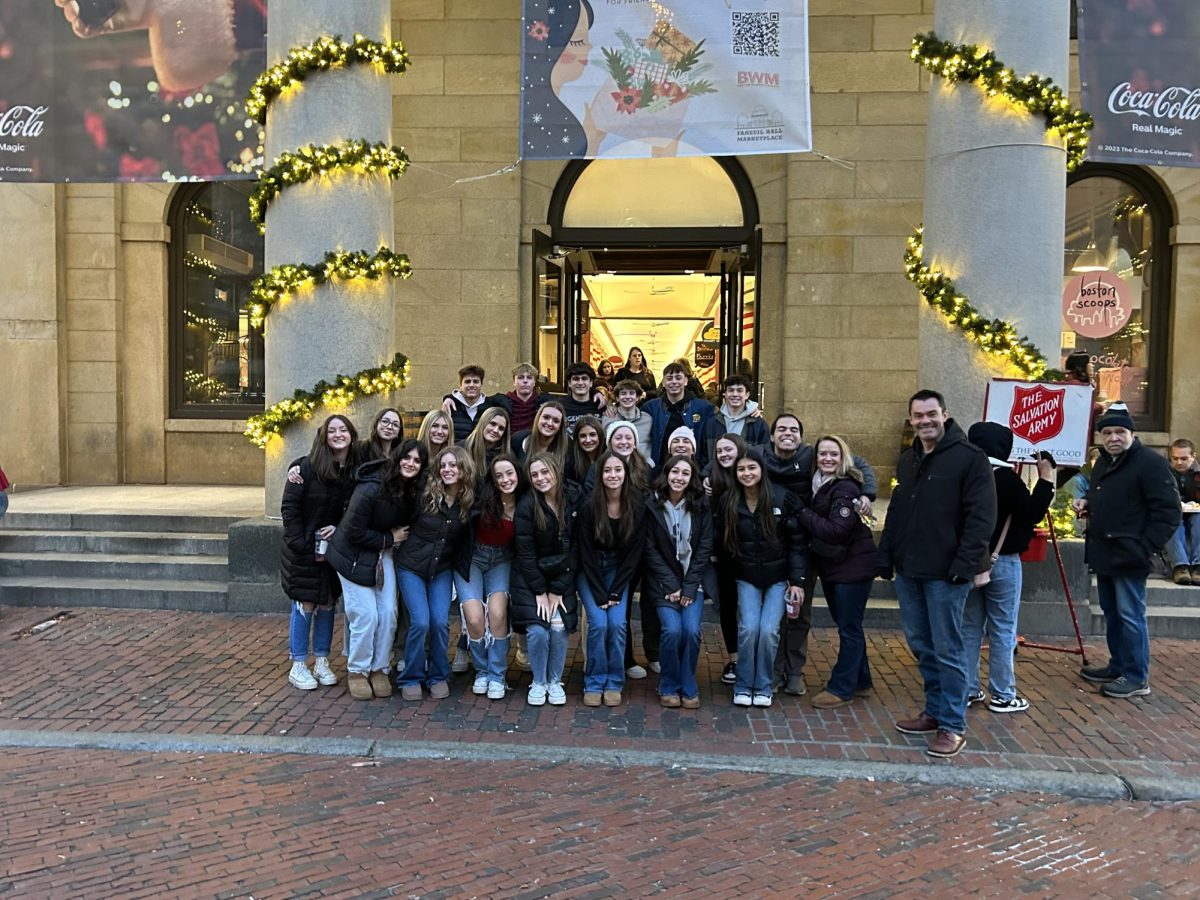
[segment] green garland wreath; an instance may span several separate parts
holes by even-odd
[[[322,36],[307,46],[292,48],[285,59],[260,74],[250,89],[246,105],[247,114],[260,124],[265,124],[267,107],[287,90],[302,83],[311,73],[360,64],[376,64],[389,74],[405,73],[410,60],[400,41],[383,43],[371,40],[358,33],[349,44],[339,36]]]
[[[279,401],[260,414],[249,418],[243,433],[258,447],[265,448],[272,436],[279,435],[288,425],[310,419],[319,405],[344,407],[359,397],[402,389],[407,385],[410,371],[410,361],[401,353],[396,353],[392,361],[386,365],[363,370],[353,376],[337,375],[332,382],[321,381],[308,391],[297,389],[290,398]]]

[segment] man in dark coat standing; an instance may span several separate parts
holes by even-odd
[[[1072,501],[1077,514],[1086,519],[1085,558],[1096,575],[1098,601],[1105,615],[1110,661],[1104,666],[1084,666],[1080,673],[1084,679],[1101,685],[1100,690],[1106,696],[1125,699],[1149,694],[1149,639],[1145,600],[1146,584],[1151,558],[1170,538],[1181,521],[1180,498],[1172,470],[1164,457],[1142,446],[1134,434],[1134,424],[1125,403],[1113,403],[1095,423],[1101,437],[1101,449],[1085,497]]]
[[[935,391],[921,389],[909,401],[909,417],[917,438],[900,457],[880,547],[881,577],[891,578],[894,570],[904,632],[924,680],[925,708],[918,716],[896,722],[896,729],[907,734],[932,734],[927,753],[936,757],[953,757],[965,744],[968,680],[963,625],[964,606],[975,576],[990,567],[989,541],[995,523],[997,504],[994,481],[986,453],[968,442],[961,428],[946,414],[944,398]]]

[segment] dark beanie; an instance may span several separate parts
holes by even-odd
[[[968,441],[981,449],[990,457],[1001,460],[1008,460],[1012,452],[1013,440],[1013,435],[1010,429],[1000,423],[984,421],[971,424],[968,433]]]
[[[1121,427],[1133,432],[1135,428],[1133,420],[1125,403],[1119,402],[1114,402],[1103,413],[1095,423],[1095,430],[1100,431],[1107,427]]]

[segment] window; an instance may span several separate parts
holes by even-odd
[[[1163,190],[1151,176],[1135,167],[1086,164],[1070,178],[1067,189],[1061,363],[1073,352],[1087,352],[1091,357],[1099,400],[1106,402],[1119,400],[1127,404],[1140,430],[1161,430],[1164,426],[1168,379],[1167,360],[1171,281],[1170,208]]]
[[[172,417],[239,418],[264,408],[264,347],[262,329],[251,327],[245,306],[252,281],[263,271],[263,239],[249,219],[247,201],[252,185],[244,181],[185,185],[178,190],[172,206],[170,258],[170,390]]]

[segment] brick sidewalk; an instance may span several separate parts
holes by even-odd
[[[6,857],[0,888],[4,896],[239,897],[535,897],[695,896],[932,898],[970,896],[1196,896],[1200,888],[1200,806],[1053,800],[1045,796],[794,778],[754,773],[447,761],[366,762],[305,756],[212,756],[11,750],[0,756],[0,780],[6,784],[0,839]]]
[[[471,695],[468,676],[455,676],[449,700],[406,704],[398,698],[354,703],[346,692],[343,661],[333,662],[342,682],[334,688],[302,693],[286,684],[286,617],[88,609],[74,611],[68,619],[38,635],[15,636],[53,613],[48,609],[5,608],[0,617],[0,653],[7,675],[0,684],[0,728],[84,732],[375,737],[403,740],[506,743],[912,763],[1152,776],[1200,776],[1200,712],[1195,701],[1195,643],[1155,639],[1152,697],[1130,702],[1104,699],[1077,677],[1078,657],[1041,651],[1023,651],[1018,658],[1018,683],[1033,705],[1027,714],[999,715],[972,709],[967,750],[955,760],[939,762],[924,757],[924,740],[895,733],[893,719],[920,709],[920,688],[916,669],[899,633],[877,632],[869,636],[876,693],[839,711],[815,711],[805,698],[783,698],[770,710],[734,708],[718,678],[725,659],[714,630],[706,630],[700,675],[702,707],[698,712],[663,710],[657,702],[654,677],[630,684],[625,705],[614,710],[581,706],[581,662],[574,639],[569,659],[568,705],[533,709],[523,703],[529,675],[509,673],[518,690],[502,703]],[[836,634],[818,629],[813,635],[807,680],[810,695],[818,690],[835,657]]]

